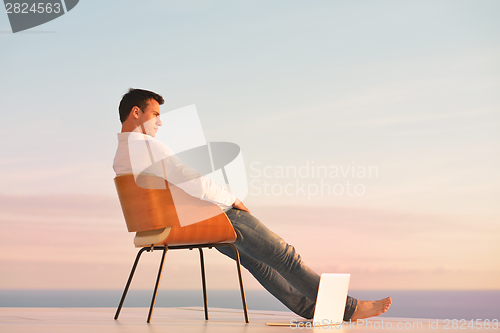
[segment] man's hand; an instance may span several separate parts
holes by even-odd
[[[237,209],[248,212],[250,214],[251,214],[247,207],[238,199],[236,197],[236,199],[232,206]]]

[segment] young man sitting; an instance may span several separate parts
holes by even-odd
[[[221,207],[231,222],[237,235],[237,239],[234,244],[240,251],[241,264],[258,280],[263,287],[278,299],[293,312],[307,319],[313,318],[320,276],[307,266],[303,262],[293,246],[288,244],[253,216],[244,204],[222,186],[206,177],[191,177],[192,180],[179,187],[192,196],[215,203]],[[163,98],[154,92],[131,88],[123,97],[119,106],[119,111],[122,129],[118,136],[119,143],[113,166],[117,175],[134,173],[129,148],[129,139],[131,135],[147,140],[148,144],[163,150],[168,169],[181,174],[192,174],[192,170],[178,161],[171,150],[154,139],[159,127],[163,125],[160,119],[160,107],[164,102]],[[387,311],[392,302],[390,297],[376,301],[360,301],[347,295],[344,316],[345,321],[354,320],[377,316]],[[225,247],[216,249],[234,259],[234,255],[230,249]],[[166,179],[165,173],[158,175]]]

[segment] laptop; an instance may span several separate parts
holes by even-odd
[[[334,274],[326,273],[321,275],[318,294],[317,296],[315,310],[312,324],[316,326],[321,325],[321,326],[334,325],[338,323],[342,324],[347,296],[350,277],[350,274]],[[291,326],[299,324],[303,326],[307,323],[311,323],[311,321],[291,321],[288,323],[266,323],[266,325],[273,326]]]

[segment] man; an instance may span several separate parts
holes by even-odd
[[[151,158],[149,164],[154,163],[151,151],[152,146],[156,155],[161,154],[162,170],[152,172],[166,179],[171,182],[172,178],[182,178],[176,185],[190,195],[216,204],[225,210],[237,234],[237,239],[234,244],[240,251],[241,264],[272,294],[291,310],[304,318],[311,319],[314,314],[315,303],[319,286],[320,276],[304,264],[294,248],[266,227],[252,215],[245,205],[222,186],[206,177],[201,176],[175,158],[173,152],[166,146],[153,139],[162,124],[160,118],[160,106],[165,102],[160,95],[146,90],[130,89],[123,97],[119,106],[120,119],[122,123],[122,131],[118,134],[119,144],[113,167],[117,175],[129,174],[138,169],[142,170],[148,165],[141,165],[135,157],[131,159],[132,145],[139,140],[146,140]],[[387,311],[392,302],[390,297],[377,301],[358,301],[348,295],[344,315],[344,321],[354,320],[377,316]],[[228,248],[216,248],[222,253],[234,259],[234,254]]]

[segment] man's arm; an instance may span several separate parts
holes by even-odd
[[[164,144],[156,140],[150,140],[150,146],[148,147],[150,158],[145,158],[155,162],[147,168],[147,173],[151,173],[166,179],[170,183],[180,188],[188,194],[197,198],[217,204],[225,208],[233,207],[250,213],[248,209],[245,205],[223,186],[207,177],[202,175],[197,171],[184,163]]]
[[[223,186],[207,177],[202,175],[196,170],[183,163],[175,154],[170,154],[167,158],[163,159],[162,168],[164,167],[164,174],[169,182],[172,183],[194,197],[214,203],[228,208],[231,207],[251,213],[245,205]]]

